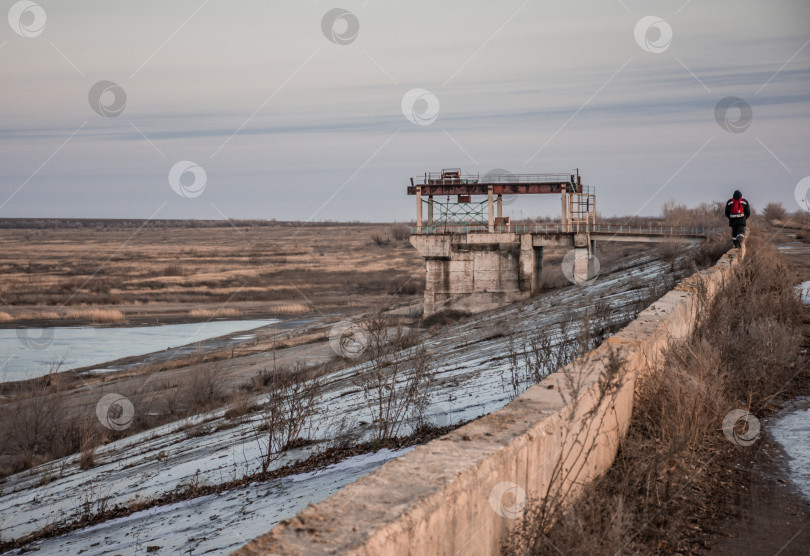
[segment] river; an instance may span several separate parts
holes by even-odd
[[[69,327],[0,329],[0,382],[4,382],[35,378],[57,370],[61,371],[96,365],[126,357],[147,354],[241,331],[245,331],[280,322],[276,319],[258,320],[235,320],[133,327]],[[250,335],[232,337],[233,342],[249,339]]]

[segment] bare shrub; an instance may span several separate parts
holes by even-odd
[[[410,229],[406,226],[402,225],[398,225],[391,228],[390,232],[391,236],[396,241],[405,241],[409,240],[410,236]]]
[[[572,324],[569,320],[561,322],[556,329],[525,331],[521,333],[510,332],[507,338],[508,360],[508,376],[503,377],[507,382],[509,398],[513,399],[530,386],[539,382],[544,378],[566,365],[591,348],[590,327],[586,311],[581,332],[578,337],[572,334]]]
[[[738,399],[748,400],[755,405],[762,401],[764,393],[777,388],[796,373],[797,356],[800,345],[798,327],[801,322],[803,308],[798,295],[793,286],[794,278],[785,263],[770,244],[762,246],[760,239],[753,237],[747,246],[754,253],[735,268],[727,286],[718,293],[698,326],[698,334],[710,338],[724,360],[729,362],[728,375],[729,385]]]
[[[161,276],[187,276],[192,274],[192,270],[187,267],[180,264],[171,264],[164,268],[161,272]]]
[[[371,239],[373,244],[379,246],[386,246],[390,244],[390,237],[382,232],[378,231],[372,234]]]
[[[769,202],[765,207],[763,211],[763,216],[767,221],[772,222],[784,220],[787,214],[786,211],[781,203]]]
[[[335,449],[346,449],[356,445],[359,441],[362,435],[357,423],[348,419],[344,414],[340,420],[331,425],[326,435],[331,439],[329,443],[329,447]]]
[[[449,309],[435,313],[422,321],[422,325],[426,328],[430,328],[436,326],[442,326],[454,323],[471,316],[471,312]]]
[[[193,373],[188,385],[190,402],[197,408],[204,408],[208,407],[215,402],[224,401],[224,394],[223,379],[217,367],[209,365],[197,370]]]
[[[81,450],[80,463],[80,468],[83,470],[92,469],[95,465],[95,446],[90,446]]]
[[[673,199],[669,199],[662,207],[662,218],[666,226],[691,227],[715,226],[724,224],[724,202],[702,203],[695,208],[691,209],[684,205],[678,203]]]
[[[310,376],[304,366],[298,365],[292,368],[281,367],[270,373],[268,399],[261,407],[262,421],[256,432],[262,454],[261,465],[263,474],[267,472],[271,464],[281,457],[282,453],[298,440],[304,430],[310,428],[312,419],[316,412],[322,389],[322,380],[317,376]]]
[[[236,400],[232,401],[230,406],[225,412],[224,417],[229,420],[233,420],[254,412],[259,409],[253,398],[242,393]]]
[[[731,242],[728,236],[717,234],[708,238],[695,249],[691,251],[692,260],[698,269],[707,268],[715,264],[720,257],[728,251],[731,246]]]
[[[108,510],[110,498],[109,495],[109,489],[104,489],[100,486],[95,484],[91,484],[83,488],[76,501],[81,514],[80,520],[90,521],[94,515],[102,515]]]
[[[685,244],[673,239],[662,242],[659,244],[663,260],[671,265],[671,270],[674,270],[675,263],[686,250]]]
[[[390,280],[389,284],[388,293],[392,295],[419,295],[424,292],[425,282],[424,278],[398,277]]]
[[[3,425],[0,429],[0,455],[5,456],[9,459],[10,465],[7,472],[18,472],[51,460],[73,454],[98,444],[98,436],[96,417],[69,410],[64,395],[47,381],[33,381],[18,385],[13,400],[0,406],[0,421]]]
[[[434,372],[429,355],[424,345],[414,335],[414,331],[405,331],[400,324],[390,333],[387,321],[380,318],[371,318],[364,325],[367,337],[367,345],[363,355],[363,363],[359,368],[354,382],[363,390],[364,398],[372,414],[376,439],[386,440],[396,437],[406,419],[410,417],[418,424],[425,422],[425,412],[430,400],[430,388],[434,381]]]
[[[184,414],[183,407],[183,403],[181,390],[177,384],[165,384],[162,390],[162,398],[165,410],[171,416],[179,417]]]

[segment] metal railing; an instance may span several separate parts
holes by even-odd
[[[442,172],[428,172],[424,176],[412,177],[413,185],[446,185],[469,184],[486,183],[484,184],[536,183],[555,183],[564,182],[573,183],[574,175],[570,174],[501,174],[480,176],[479,174],[463,174],[459,177],[443,177]]]
[[[619,235],[691,237],[705,237],[721,232],[725,228],[709,227],[648,226],[601,225],[568,229],[560,224],[547,224],[527,226],[516,225],[510,226],[495,226],[495,233],[513,233],[522,234],[526,233],[549,234],[578,233],[610,234]],[[412,226],[410,234],[433,235],[479,233],[488,233],[488,226],[476,224],[469,225],[459,224],[436,225],[422,226],[420,233]]]

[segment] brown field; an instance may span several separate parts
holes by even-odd
[[[137,222],[123,228],[98,225],[85,228],[0,229],[0,326],[46,324],[103,323],[120,324],[193,321],[214,318],[252,318],[276,314],[287,315],[330,312],[371,307],[391,301],[417,300],[424,289],[423,260],[408,242],[408,229],[403,225],[238,225],[222,227],[137,227]]]

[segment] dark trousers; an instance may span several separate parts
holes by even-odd
[[[731,232],[732,240],[734,241],[735,245],[739,247],[743,242],[745,236],[746,230],[746,226],[742,225],[743,226],[731,226]]]

